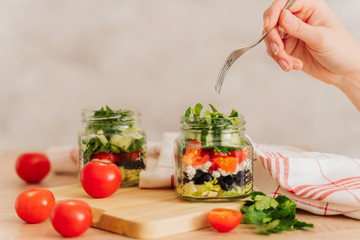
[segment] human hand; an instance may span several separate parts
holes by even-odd
[[[343,84],[344,78],[355,75],[360,76],[360,47],[346,30],[336,16],[323,0],[299,0],[288,10],[282,10],[286,4],[288,0],[275,0],[269,8],[264,13],[264,30],[268,30],[277,25],[277,31],[274,30],[269,33],[265,40],[268,53],[281,67],[286,72],[293,69],[297,70],[301,69],[308,74],[324,82],[338,86],[346,93]],[[282,36],[285,30],[286,34],[282,40]]]

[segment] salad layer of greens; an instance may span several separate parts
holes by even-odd
[[[252,191],[253,178],[252,163],[252,146],[249,140],[244,134],[244,122],[243,118],[237,111],[233,109],[230,115],[220,114],[213,105],[209,104],[211,111],[207,110],[202,116],[203,105],[197,103],[194,108],[189,107],[182,118],[182,136],[177,139],[176,148],[176,152],[177,166],[175,174],[176,178],[175,184],[177,192],[180,197],[192,200],[207,201],[218,201],[247,196],[245,195]]]
[[[81,167],[93,159],[98,159],[112,162],[119,166],[123,174],[122,186],[134,185],[138,183],[138,178],[140,170],[146,168],[146,140],[145,133],[136,125],[135,114],[132,110],[122,109],[115,111],[107,106],[93,112],[88,116],[84,116],[86,125],[84,131],[81,135],[80,139]]]

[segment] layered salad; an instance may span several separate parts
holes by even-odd
[[[146,138],[144,133],[141,128],[136,125],[135,116],[133,111],[124,109],[114,111],[106,105],[106,108],[102,108],[93,112],[91,115],[86,117],[84,132],[80,135],[80,146],[81,160],[80,167],[84,166],[87,162],[94,160],[109,161],[117,165],[121,169],[123,177],[122,186],[138,185],[140,171],[146,167]]]
[[[236,197],[242,197],[252,191],[253,178],[252,163],[252,146],[249,139],[244,134],[244,122],[242,116],[234,109],[230,115],[225,115],[218,112],[214,106],[210,105],[212,112],[207,111],[201,116],[202,105],[198,104],[193,108],[188,108],[182,121],[182,130],[183,134],[177,139],[176,144],[175,156],[177,161],[176,165],[176,179],[175,184],[180,197],[192,200],[220,199]]]

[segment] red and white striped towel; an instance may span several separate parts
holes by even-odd
[[[333,215],[342,214],[353,218],[360,219],[360,159],[355,159],[343,156],[325,153],[311,152],[298,148],[293,147],[261,144],[254,144],[254,188],[267,194],[275,197],[278,195],[286,195],[295,201],[299,208],[320,215]],[[148,188],[167,187],[171,187],[174,169],[174,163],[172,154],[161,154],[158,164],[152,172],[140,175],[140,187]],[[168,136],[163,142],[162,151],[170,152],[172,139]]]
[[[297,148],[282,146],[259,144],[255,144],[254,165],[254,184],[255,188],[275,197],[280,194],[286,195],[295,201],[299,208],[320,215],[331,215],[342,214],[354,218],[360,219],[360,159],[356,159],[333,154],[307,151]]]

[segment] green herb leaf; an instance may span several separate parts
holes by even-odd
[[[217,109],[211,104],[209,104],[209,105],[214,113],[218,113]]]
[[[199,117],[201,116],[201,112],[203,108],[203,105],[199,103],[195,105],[194,109],[192,109],[194,117]]]
[[[204,115],[204,117],[208,125],[211,126],[212,122],[212,117],[210,112],[208,111],[206,111]]]
[[[109,153],[110,152],[116,153],[120,153],[120,151],[131,152],[141,150],[142,147],[145,141],[144,137],[132,139],[131,145],[126,149],[122,149],[110,143],[110,139],[112,135],[117,134],[122,135],[125,128],[128,132],[133,126],[133,118],[131,117],[133,113],[129,110],[125,109],[121,109],[114,111],[108,106],[104,107],[106,108],[102,107],[94,113],[91,120],[90,119],[86,130],[89,135],[93,135],[91,138],[82,140],[82,143],[84,151],[83,155],[84,163],[90,161],[92,155],[101,152]],[[100,134],[102,137],[103,141],[98,137]]]
[[[191,107],[189,107],[186,111],[185,113],[185,117],[190,117],[191,111]]]
[[[279,204],[275,199],[269,196],[267,196],[257,195],[255,198],[255,207],[256,209],[261,211],[266,209],[273,208],[275,209]]]
[[[203,104],[197,103],[194,108],[189,107],[185,112],[185,117],[184,121],[189,124],[191,124],[201,130],[201,134],[200,138],[202,147],[208,147],[216,145],[222,147],[217,147],[215,150],[224,153],[229,153],[229,147],[224,146],[221,141],[222,141],[222,133],[223,131],[235,129],[240,122],[239,115],[237,111],[233,109],[231,113],[231,117],[221,113],[211,104],[209,104],[212,112],[206,110],[202,118],[201,113],[203,109]],[[194,119],[191,119],[191,112]],[[208,138],[209,134],[213,135]],[[217,139],[214,143],[213,139]],[[236,149],[241,149],[240,147]]]
[[[313,228],[314,226],[314,224],[303,222],[299,221],[296,221],[295,225],[294,223],[294,229],[300,229],[306,227]]]
[[[239,113],[234,109],[233,109],[229,117],[238,117],[239,115]]]
[[[280,195],[275,199],[260,192],[253,192],[250,194],[252,200],[246,200],[244,205],[240,210],[244,213],[242,223],[247,224],[253,224],[259,226],[255,228],[259,233],[264,234],[278,233],[278,232],[301,229],[305,227],[311,228],[315,226],[311,223],[301,222],[296,219],[296,204],[291,199],[284,195]]]

